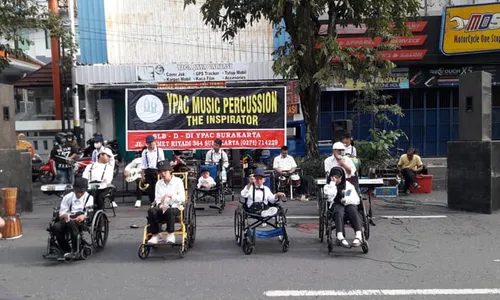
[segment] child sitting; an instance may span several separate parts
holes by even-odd
[[[210,175],[209,170],[205,168],[201,170],[201,176],[198,181],[197,188],[199,189],[203,189],[208,190],[213,188],[217,185],[216,184],[214,180]]]

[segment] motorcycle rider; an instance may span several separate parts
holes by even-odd
[[[66,133],[60,132],[55,135],[56,144],[50,153],[50,157],[55,161],[56,175],[56,179],[59,183],[66,184],[70,184],[73,182],[72,169],[71,162],[77,155],[78,150],[74,147],[70,146],[66,143]]]
[[[102,149],[110,149],[103,146],[104,140],[102,136],[103,135],[96,135],[98,136],[94,137],[94,148],[95,148],[92,154],[92,162],[95,163],[99,160],[98,159],[99,153],[100,153],[104,150]],[[108,163],[110,167],[114,170],[115,164],[114,154],[113,156],[112,154],[111,158]]]
[[[140,169],[142,173],[143,166],[142,168],[142,152],[147,148],[145,147],[140,151],[136,151],[134,160],[127,165],[124,170],[124,177],[127,177],[132,169]],[[140,184],[139,186],[140,179],[136,180],[136,201],[134,206],[137,208],[141,207],[142,201],[142,190],[139,188]]]

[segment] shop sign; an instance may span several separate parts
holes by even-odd
[[[299,105],[297,104],[288,104],[287,107],[287,114],[288,116],[293,115],[299,114]]]
[[[291,81],[287,82],[287,105],[295,104],[299,104],[300,100],[300,95],[296,92],[298,85],[298,81]]]
[[[336,27],[336,33],[339,35],[356,35],[365,34],[367,30],[367,26],[365,24],[361,24],[358,26],[351,24],[344,26],[337,24]],[[406,23],[408,28],[411,32],[422,32],[425,28],[427,24],[427,21],[410,21]],[[320,26],[319,35],[326,35],[328,31],[328,24],[324,24]]]
[[[136,66],[136,74],[137,82],[184,82],[227,81],[244,81],[248,79],[248,64],[244,63],[196,63],[192,64],[166,64],[150,65]]]
[[[410,72],[410,88],[428,88],[451,87],[459,85],[459,77],[462,75],[477,71],[484,71],[492,74],[492,85],[500,85],[500,68],[495,66],[458,66],[454,67],[446,67],[426,69],[412,69]]]
[[[382,89],[409,89],[409,70],[406,68],[399,68],[393,70],[391,74],[388,78],[380,78],[375,81],[382,85]],[[367,87],[367,82],[354,78],[346,78],[334,84],[324,88],[325,91],[332,91],[355,90],[361,90]]]
[[[458,55],[489,52],[500,52],[500,3],[494,4],[474,5],[447,7],[444,11],[441,34],[440,49],[444,55]]]
[[[226,82],[224,81],[210,81],[206,82],[176,82],[158,83],[157,87],[163,89],[167,89],[186,88],[192,88],[213,87],[226,87]]]

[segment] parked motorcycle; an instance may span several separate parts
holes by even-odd
[[[38,154],[35,154],[32,159],[31,161],[32,169],[32,181],[34,182],[39,178],[41,171],[40,173],[40,168],[43,164],[43,162],[41,158]]]
[[[51,157],[48,161],[39,168],[39,179],[42,184],[47,184],[51,183],[55,180],[56,176],[55,166],[55,162]]]

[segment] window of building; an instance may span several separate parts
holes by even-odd
[[[30,46],[28,41],[29,37],[29,31],[25,29],[21,29],[17,31],[17,35],[21,38],[15,42],[15,47],[16,49],[25,50],[29,50]]]
[[[45,37],[45,48],[47,49],[51,49],[51,40],[50,33],[49,31],[45,29],[44,31]]]

